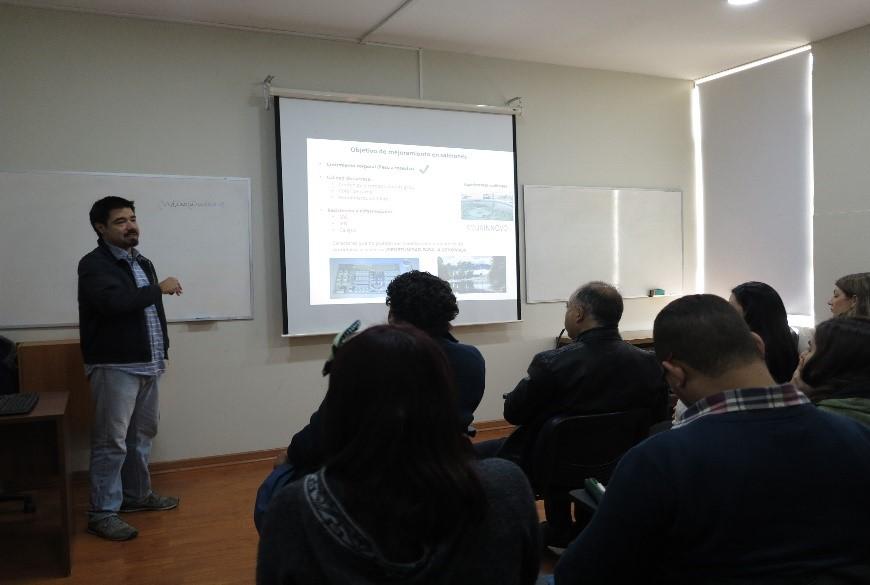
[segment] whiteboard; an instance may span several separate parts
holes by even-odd
[[[204,177],[59,172],[0,172],[0,328],[15,328],[78,325],[77,270],[78,260],[96,246],[97,238],[87,218],[93,202],[107,195],[117,195],[134,201],[140,230],[140,252],[154,263],[159,278],[177,276],[184,287],[184,295],[163,297],[168,321],[252,319],[250,179],[244,178]]]
[[[585,282],[599,280],[615,284],[625,298],[647,296],[649,289],[663,289],[667,295],[681,295],[683,286],[682,192],[678,190],[525,185],[523,189],[523,210],[525,254],[526,299],[528,303],[565,301],[572,292]]]

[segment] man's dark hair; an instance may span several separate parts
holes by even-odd
[[[819,324],[816,329],[814,337],[814,352],[807,360],[801,371],[801,379],[812,388],[806,392],[812,402],[833,398],[849,398],[853,397],[870,398],[870,319],[859,317],[835,317]]]
[[[670,303],[658,314],[654,322],[653,333],[656,355],[660,361],[679,360],[706,376],[717,377],[726,372],[729,368],[762,359],[747,324],[735,308],[722,298],[711,294],[685,296]]]
[[[621,295],[615,287],[602,281],[592,281],[582,286],[573,293],[569,301],[571,305],[583,308],[596,321],[603,327],[617,327],[623,312],[623,300]]]
[[[135,213],[135,209],[134,202],[118,196],[107,196],[97,201],[93,204],[89,214],[90,223],[95,232],[99,235],[95,224],[100,223],[106,226],[111,210],[129,208]]]
[[[413,270],[397,276],[388,286],[386,292],[386,303],[395,319],[402,322],[409,323],[434,336],[446,334],[450,327],[450,322],[457,316],[459,311],[456,299],[449,283],[427,272]]]

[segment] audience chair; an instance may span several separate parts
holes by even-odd
[[[654,424],[650,427],[648,435],[651,436],[671,429],[673,425],[673,421],[670,419],[665,419],[667,420],[660,421]]]
[[[650,425],[649,414],[646,408],[628,411],[589,415],[558,415],[548,420],[542,428],[534,449],[532,483],[538,498],[543,500],[550,530],[556,541],[569,539],[583,527],[590,517],[577,517],[575,526],[571,525],[571,502],[568,495],[571,490],[584,487],[585,478],[594,478],[601,482],[606,483],[621,457],[627,450],[647,437]]]

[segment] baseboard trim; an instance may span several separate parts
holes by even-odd
[[[479,431],[492,431],[510,429],[512,429],[516,427],[503,419],[496,419],[498,420],[481,421],[472,423],[475,428]]]
[[[279,454],[286,451],[286,447],[272,449],[228,454],[200,457],[169,461],[156,462],[149,465],[150,470],[152,475],[159,475],[177,472],[208,468],[229,466],[267,461],[274,461]],[[73,472],[72,481],[78,483],[88,483],[88,470]]]
[[[281,448],[208,456],[169,461],[156,462],[149,465],[152,475],[158,475],[199,469],[229,466],[267,461],[274,461],[277,456],[285,451],[286,447]],[[496,420],[482,421],[473,423],[479,432],[488,431],[496,431],[513,428],[513,426],[502,419]],[[88,470],[83,470],[72,473],[72,481],[78,483],[86,483],[88,479]]]
[[[181,471],[227,466],[266,461],[274,461],[277,455],[286,451],[286,447],[272,449],[202,457],[153,463],[149,465],[152,475],[157,475]]]

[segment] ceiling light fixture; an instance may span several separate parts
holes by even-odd
[[[734,6],[741,6],[753,4],[759,1],[760,0],[728,0],[728,4]]]

